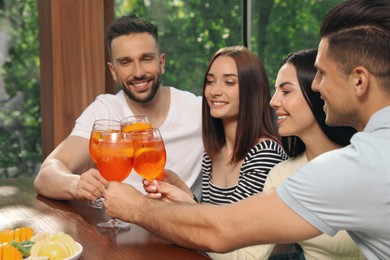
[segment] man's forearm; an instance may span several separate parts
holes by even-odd
[[[142,194],[129,185],[113,182],[104,193],[106,212],[110,215],[140,225],[155,234],[163,238],[185,247],[200,250],[220,252],[226,252],[251,245],[277,243],[288,243],[307,239],[322,234],[320,232],[289,208],[279,197],[273,189],[232,204],[220,206],[205,204],[168,203],[147,198]]]
[[[78,181],[80,177],[79,175],[72,174],[62,163],[57,160],[53,159],[42,166],[40,171],[34,181],[34,185],[37,192],[44,196],[51,198],[56,199],[66,200],[75,199],[75,195]]]
[[[227,240],[223,238],[226,233],[226,229],[221,224],[221,217],[218,217],[218,206],[206,204],[198,205],[179,203],[178,204],[166,203],[154,200],[148,200],[139,211],[134,212],[134,217],[130,221],[144,227],[153,233],[157,234],[163,238],[173,242],[178,245],[198,250],[209,251],[226,251]],[[209,207],[214,209],[209,211]],[[207,211],[213,214],[205,213]],[[225,244],[221,243],[223,240]]]

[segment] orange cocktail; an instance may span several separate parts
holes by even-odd
[[[101,131],[94,131],[94,129],[91,133],[90,141],[89,145],[89,149],[92,160],[96,165],[97,159],[97,151],[99,140],[101,133]]]
[[[126,133],[131,133],[129,132],[147,129],[151,129],[153,127],[152,126],[147,116],[142,114],[137,114],[125,118],[120,121],[121,126],[121,130]]]
[[[108,131],[102,131],[98,144],[97,155],[97,167],[101,175],[108,181],[116,181],[121,182],[129,175],[132,170],[134,155],[130,135],[120,131],[120,124],[118,124],[116,129],[112,129]],[[113,228],[125,230],[130,229],[130,225],[127,223],[118,222],[115,218],[110,218],[109,222],[98,223],[97,226],[101,228]]]
[[[89,143],[89,147],[90,155],[92,159],[92,160],[96,165],[97,159],[97,151],[99,140],[103,131],[114,131],[119,132],[118,124],[119,126],[119,121],[107,119],[100,119],[95,121],[91,132]]]
[[[131,137],[133,142],[134,156],[134,170],[141,176],[146,179],[150,180],[154,179],[162,173],[166,162],[166,153],[164,143],[160,133],[158,129],[146,129],[148,130],[137,131],[131,132]]]
[[[131,139],[127,138],[126,135],[120,132],[114,132],[110,131],[108,132],[103,132],[100,139],[98,144],[97,161],[97,166],[101,174],[106,180],[111,181],[117,181],[121,182],[129,175],[133,167],[134,155]]]
[[[99,119],[94,122],[91,133],[89,143],[89,147],[90,155],[92,160],[96,165],[97,161],[97,155],[99,140],[100,139],[103,132],[106,131],[119,132],[120,130],[120,125],[119,121],[108,119]],[[102,202],[101,198],[91,201],[88,202],[89,205],[95,208],[103,208]]]
[[[152,127],[153,126],[149,123],[143,122],[134,122],[136,123],[126,125],[122,125],[122,131],[123,131],[127,133],[131,133],[129,132],[135,131],[147,129],[151,129]]]

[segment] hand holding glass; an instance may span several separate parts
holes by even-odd
[[[120,125],[118,125],[118,129],[115,131],[103,131],[100,138],[97,151],[97,166],[100,173],[107,181],[115,181],[122,182],[126,178],[127,178],[131,171],[133,166],[133,162],[134,158],[132,144],[129,134],[120,131]],[[103,228],[115,228],[123,230],[128,230],[131,226],[127,223],[119,222],[116,218],[111,218],[108,222],[102,223],[98,223],[97,226]]]
[[[100,137],[102,132],[105,131],[112,129],[114,132],[116,128],[117,129],[118,129],[119,121],[107,119],[99,119],[94,122],[89,142],[89,149],[92,160],[96,165],[97,163],[97,150]],[[102,209],[103,208],[102,199],[100,198],[98,199],[93,201],[89,201],[88,204],[93,207]]]

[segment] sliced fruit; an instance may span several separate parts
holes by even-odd
[[[30,252],[30,256],[36,257],[34,256],[39,256],[39,253],[41,249],[42,248],[46,246],[50,243],[52,242],[44,240],[43,240],[40,240],[36,241],[34,245],[31,248]]]
[[[49,260],[58,259],[63,259],[55,257],[61,256],[64,258],[73,256],[79,250],[77,244],[73,238],[69,235],[64,233],[51,234],[45,233],[41,233],[31,238],[31,240],[37,241],[31,248],[30,254],[32,257],[41,256],[48,256]]]
[[[34,230],[32,228],[28,227],[21,227],[20,230],[21,230],[20,235],[21,233],[21,240],[20,240],[21,242],[27,240],[31,240],[29,239],[33,236]]]
[[[32,244],[26,244],[28,243],[23,244],[20,242],[18,242],[15,240],[10,243],[13,247],[14,247],[19,251],[22,253],[23,257],[28,257],[30,255],[30,251]]]
[[[0,243],[9,242],[13,240],[14,236],[14,230],[7,229],[0,232]]]
[[[66,234],[61,234],[61,235],[56,237],[54,241],[52,238],[53,243],[54,242],[60,243],[64,245],[69,255],[70,256],[74,255],[78,250],[78,247],[76,243],[72,237],[70,235]]]
[[[0,248],[1,254],[1,259],[12,260],[22,260],[23,258],[23,257],[22,253],[17,250],[16,248],[9,244],[9,243],[6,242],[1,245],[1,250]]]
[[[65,251],[63,247],[58,243],[52,242],[47,242],[49,243],[42,247],[41,247],[38,253],[38,256],[48,256],[49,258],[49,260],[54,260],[63,259],[68,257],[68,255]]]
[[[152,128],[151,124],[142,122],[136,122],[136,123],[124,126],[124,127],[123,131],[127,133],[134,131],[137,131],[147,129],[152,129]]]
[[[141,157],[148,156],[154,153],[157,153],[158,151],[157,149],[149,147],[145,147],[138,149],[135,153],[135,157]]]
[[[6,229],[0,232],[0,243],[6,242],[10,242],[14,240],[18,241],[19,242],[30,239],[33,233],[33,229],[28,227],[20,227],[22,228],[17,228],[12,230],[10,229]]]
[[[20,228],[16,228],[15,230],[14,228],[14,237],[13,239],[18,242],[22,241],[21,240],[21,230]]]

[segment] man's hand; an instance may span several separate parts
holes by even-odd
[[[105,210],[108,215],[128,222],[132,222],[134,218],[134,214],[136,214],[141,207],[146,203],[147,198],[141,193],[130,185],[122,183],[116,182],[110,182],[108,187],[103,194],[104,198],[104,202],[103,202]]]
[[[101,175],[97,169],[92,168],[82,174],[77,182],[74,186],[75,188],[74,192],[74,196],[76,199],[95,200],[101,197],[106,188],[108,188],[108,183]]]

